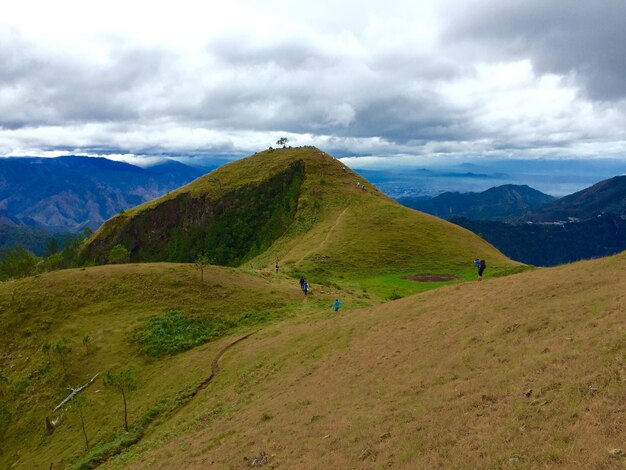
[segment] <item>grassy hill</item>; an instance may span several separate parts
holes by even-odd
[[[194,266],[178,264],[143,264],[139,265],[108,266],[60,271],[0,284],[0,469],[17,462],[17,468],[47,468],[74,460],[83,452],[76,411],[64,408],[55,413],[52,409],[69,394],[68,387],[77,388],[99,372],[100,377],[86,395],[87,430],[94,443],[116,443],[116,439],[131,440],[155,419],[176,409],[184,403],[188,396],[210,373],[212,356],[223,344],[222,338],[241,332],[248,333],[269,322],[292,318],[296,312],[302,314],[330,306],[332,293],[317,289],[315,298],[303,299],[297,284],[276,275],[270,283],[269,276],[244,274],[228,268],[206,267],[203,282]],[[130,367],[137,373],[139,391],[130,395],[130,419],[136,426],[130,437],[124,433],[117,435],[121,421],[121,397],[102,388],[102,375],[109,370],[120,371]],[[61,418],[61,428],[50,435],[45,432],[45,417]],[[64,345],[64,353],[60,355],[56,345]]]
[[[286,468],[538,468],[552,465],[563,468],[623,468],[626,437],[626,332],[623,317],[626,300],[626,254],[609,258],[530,272],[483,282],[449,286],[390,303],[302,324],[271,326],[225,355],[216,381],[170,421],[147,435],[142,443],[109,463],[105,468],[208,468],[235,468],[264,464]]]
[[[162,263],[97,267],[56,272],[0,284],[0,468],[89,468],[106,461],[105,468],[136,467],[176,468],[241,467],[265,463],[287,467],[456,467],[460,468],[557,466],[596,468],[615,468],[625,462],[611,451],[622,448],[626,434],[625,394],[626,332],[622,318],[626,301],[626,255],[449,286],[379,305],[359,292],[314,285],[312,297],[304,298],[289,276],[216,267],[206,269],[203,283],[192,265]],[[103,387],[102,376],[107,370],[121,371],[131,367],[137,375],[137,390],[128,393],[130,432],[123,431],[121,394]],[[85,451],[77,405],[55,412],[51,411],[74,387],[85,383],[97,372],[102,374],[83,394],[87,401],[83,411],[92,450]],[[62,421],[50,435],[44,429],[45,416]],[[338,315],[328,307],[337,295],[346,303]],[[66,340],[65,370],[54,346]],[[214,362],[220,369],[207,386]],[[223,350],[251,332],[250,337]]]
[[[165,196],[122,213],[105,223],[91,240],[84,253],[85,259],[104,263],[111,248],[120,242],[131,252],[131,261],[164,261],[187,262],[195,260],[201,253],[207,254],[214,263],[251,269],[271,269],[277,259],[282,271],[294,276],[304,275],[315,282],[349,284],[371,290],[380,295],[388,295],[396,291],[405,294],[416,291],[417,283],[403,279],[411,274],[446,274],[460,278],[472,278],[471,260],[476,257],[487,258],[492,273],[507,274],[521,268],[479,237],[464,229],[431,216],[404,207],[389,198],[331,156],[313,147],[269,150],[229,164]]]
[[[248,465],[256,452],[261,462],[282,454],[274,444],[293,451],[284,463],[318,465],[305,456],[331,433],[318,436],[316,430],[334,412],[339,427],[372,429],[366,418],[368,407],[383,419],[372,398],[385,396],[377,367],[386,365],[383,338],[392,342],[403,358],[419,342],[423,356],[432,358],[417,369],[397,369],[398,384],[431,372],[453,360],[456,346],[442,341],[436,325],[454,329],[459,321],[477,334],[484,326],[476,320],[478,297],[490,297],[484,289],[501,281],[484,282],[485,286],[460,283],[475,276],[470,262],[476,255],[488,259],[488,279],[525,269],[470,232],[440,219],[400,206],[330,156],[314,148],[270,150],[230,164],[162,198],[124,212],[103,225],[82,253],[86,260],[104,262],[111,247],[123,243],[138,264],[100,266],[60,271],[0,284],[0,468],[92,468],[102,463],[116,467],[152,460],[175,468],[189,456],[192,466],[204,467],[214,448],[224,449],[221,465]],[[124,432],[122,394],[103,385],[107,371],[134,373],[136,390],[127,390],[130,430]],[[81,395],[87,402],[52,411],[72,390],[96,375],[100,374]],[[192,261],[200,252],[229,267],[205,267],[203,280],[194,265],[153,261]],[[382,302],[453,282],[440,295],[426,294],[367,310]],[[304,445],[295,450],[273,439],[288,431]],[[305,275],[312,285],[312,294],[304,298],[294,277]],[[368,465],[374,451],[361,448],[353,465]],[[184,441],[202,428],[216,433],[199,437],[199,449]],[[353,449],[337,447],[338,464],[350,461]],[[341,316],[333,314],[329,304],[338,296],[344,303]],[[360,445],[360,437],[351,431],[341,438]],[[46,431],[46,419],[61,423],[52,432]],[[517,297],[502,297],[503,306],[516,302]],[[336,381],[337,388],[326,388],[325,377]],[[282,432],[272,427],[284,420],[288,419]],[[82,421],[91,447],[86,450]],[[318,397],[327,408],[315,410]],[[304,430],[295,429],[301,419],[305,419]],[[278,258],[280,273],[272,272]],[[400,415],[404,402],[396,401]],[[415,357],[404,365],[413,367]]]

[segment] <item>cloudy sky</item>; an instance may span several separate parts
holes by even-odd
[[[0,18],[0,155],[56,155],[66,153],[111,155],[123,158],[159,156],[245,155],[272,145],[278,137],[287,136],[293,145],[313,144],[339,156],[360,156],[363,161],[397,165],[428,160],[459,160],[475,158],[582,158],[613,157],[626,160],[626,3],[622,0],[538,0],[328,1],[304,2],[282,1],[117,1],[22,0],[4,4]]]

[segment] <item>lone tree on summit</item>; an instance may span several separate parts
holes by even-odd
[[[285,137],[282,137],[278,139],[276,143],[278,145],[282,145],[284,149],[285,148],[288,141],[289,140]]]

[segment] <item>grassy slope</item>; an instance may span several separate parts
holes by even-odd
[[[350,468],[354,467],[457,468],[536,468],[551,464],[569,468],[618,468],[625,460],[610,455],[610,449],[623,448],[626,437],[626,332],[623,315],[626,308],[626,253],[615,257],[519,274],[504,278],[445,287],[408,298],[314,322],[271,326],[225,355],[218,379],[170,422],[148,435],[140,445],[107,464],[107,468],[132,465],[143,468],[227,468],[245,466],[258,457],[285,468]]]
[[[0,284],[0,344],[1,368],[10,383],[0,385],[0,403],[9,400],[13,419],[7,435],[0,442],[0,469],[17,461],[22,468],[49,467],[83,451],[77,416],[65,411],[63,425],[51,437],[44,434],[44,416],[58,417],[51,409],[68,395],[67,385],[78,386],[95,374],[131,366],[137,371],[140,391],[130,396],[131,422],[135,422],[162,399],[171,407],[178,394],[196,385],[209,375],[212,357],[225,341],[219,340],[174,357],[150,358],[139,352],[139,345],[133,342],[133,334],[148,318],[174,309],[193,316],[241,319],[242,315],[248,314],[247,327],[240,331],[251,331],[267,321],[289,318],[297,311],[306,313],[320,303],[327,307],[331,301],[330,295],[319,294],[303,302],[297,282],[277,276],[270,282],[269,275],[251,275],[220,267],[206,268],[202,285],[194,266],[179,264],[142,264],[138,265],[117,265],[62,271]],[[103,389],[99,379],[88,391],[89,406],[87,428],[94,443],[106,441],[121,423],[120,398]],[[71,352],[67,360],[67,376],[64,380],[60,362],[54,354],[46,355],[41,348],[46,341],[54,343],[62,338],[68,339]],[[87,335],[91,337],[90,353],[85,351],[81,340]]]
[[[315,148],[282,150],[261,154],[229,165],[163,198],[175,198],[180,191],[210,199],[241,185],[261,182],[299,157],[306,164],[306,174],[295,223],[267,251],[238,270],[210,268],[203,287],[190,265],[160,264],[109,266],[58,272],[0,285],[0,352],[10,385],[4,387],[4,398],[10,397],[15,418],[0,450],[0,465],[15,463],[28,467],[64,463],[83,453],[77,416],[67,411],[64,425],[51,436],[44,435],[43,419],[67,393],[67,383],[75,386],[85,382],[93,373],[132,365],[137,370],[140,391],[131,395],[131,422],[139,422],[157,405],[166,415],[157,419],[166,421],[182,395],[208,376],[211,360],[219,349],[233,338],[216,341],[174,357],[153,360],[139,354],[139,346],[132,342],[133,333],[151,317],[175,308],[189,314],[237,318],[246,313],[261,323],[288,316],[288,320],[250,340],[253,345],[276,334],[280,345],[282,331],[301,331],[304,339],[310,334],[307,324],[326,316],[331,298],[339,295],[349,308],[376,303],[393,293],[405,295],[434,285],[403,280],[407,274],[443,273],[472,278],[471,259],[477,255],[488,259],[490,275],[504,274],[520,268],[488,244],[464,229],[396,204],[369,184],[365,192],[356,187],[358,176]],[[90,401],[87,428],[94,444],[106,442],[119,426],[119,397],[102,389],[100,380],[86,395]],[[239,369],[243,373],[235,405],[226,402],[224,414],[235,413],[255,396],[247,383],[258,384],[276,372],[291,357],[299,354],[298,341],[292,341],[284,356],[267,363],[260,357]],[[46,341],[54,342],[68,337],[72,349],[66,380],[55,357],[48,358],[40,349]],[[339,343],[347,347],[354,336],[333,335],[331,344],[323,333],[301,360],[309,364]],[[103,227],[96,239],[121,228],[138,212],[157,209],[158,200],[125,213]],[[291,277],[304,273],[313,284],[313,297],[303,301]],[[91,337],[96,352],[84,353],[80,340],[87,334]],[[268,283],[267,275],[278,257],[282,272]],[[196,425],[192,419],[184,427]],[[169,423],[158,430],[171,429]],[[188,418],[184,410],[178,416]]]
[[[486,258],[492,275],[510,273],[521,268],[479,237],[466,230],[437,218],[403,207],[383,194],[331,156],[313,147],[266,151],[229,164],[161,198],[128,211],[111,220],[96,233],[93,242],[98,243],[115,233],[122,233],[134,218],[148,211],[157,211],[162,203],[187,194],[194,198],[206,197],[209,204],[223,194],[243,186],[259,184],[297,160],[304,161],[306,174],[299,199],[295,219],[284,235],[257,257],[244,263],[245,268],[270,269],[277,258],[283,271],[296,276],[302,274],[314,282],[334,283],[367,289],[375,295],[386,297],[393,293],[404,295],[421,290],[427,286],[402,280],[408,274],[445,273],[468,279],[475,275],[470,262],[476,257]],[[357,181],[366,184],[366,192],[357,187]]]

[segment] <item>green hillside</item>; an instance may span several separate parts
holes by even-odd
[[[118,215],[103,225],[85,249],[84,259],[104,263],[111,248],[121,242],[131,252],[131,261],[162,261],[191,262],[204,252],[216,264],[257,269],[271,269],[277,259],[283,272],[296,276],[303,275],[316,282],[350,284],[379,291],[383,294],[398,290],[405,294],[417,290],[416,283],[402,280],[408,275],[445,274],[460,278],[472,278],[471,261],[476,257],[487,258],[492,275],[511,273],[521,268],[479,237],[464,229],[436,218],[401,206],[331,156],[313,147],[269,150],[229,164],[165,196]]]
[[[305,298],[289,276],[216,267],[206,268],[203,282],[193,265],[148,263],[67,270],[0,284],[0,468],[90,468],[102,462],[106,468],[146,467],[167,468],[246,467],[257,461],[289,468],[404,467],[560,467],[613,468],[623,464],[625,382],[626,338],[623,322],[626,286],[626,255],[445,287],[376,306],[361,291],[313,285],[313,295]],[[106,371],[121,372],[130,367],[136,375],[136,390],[128,392],[129,432],[123,430],[123,406],[120,394],[103,386]],[[75,388],[97,374],[101,375],[81,394],[87,401],[81,406],[91,449],[86,451],[77,402],[54,413],[53,408]],[[339,314],[333,312],[329,304],[338,296],[345,302]],[[61,423],[49,434],[45,428],[45,417]],[[55,346],[65,344],[63,360]],[[215,364],[220,368],[209,384]]]
[[[103,389],[101,378],[108,370],[119,371],[131,367],[138,376],[138,392],[130,395],[130,421],[140,427],[134,432],[140,435],[142,426],[182,405],[188,394],[210,374],[212,355],[222,346],[224,337],[253,332],[266,323],[292,318],[295,313],[330,305],[331,296],[318,291],[314,299],[303,299],[297,283],[240,273],[228,268],[206,267],[202,280],[193,265],[171,264],[142,264],[138,265],[116,265],[60,271],[0,284],[0,469],[18,463],[17,468],[49,468],[50,463],[67,463],[83,453],[75,409],[52,410],[69,394],[68,387],[77,388],[99,372],[100,377],[88,392],[87,427],[93,443],[115,442],[121,420],[119,396]],[[61,420],[61,427],[48,435],[44,426],[46,416]]]
[[[220,432],[193,455],[205,455],[222,441],[236,445],[240,436],[231,432],[229,422],[243,418],[251,428],[273,420],[276,412],[257,409],[257,395],[270,394],[262,403],[270,403],[324,361],[349,347],[368,331],[380,331],[378,314],[361,309],[450,283],[448,300],[432,312],[441,311],[441,323],[459,319],[445,316],[449,308],[468,304],[467,297],[456,298],[457,290],[477,289],[461,281],[476,278],[471,262],[477,256],[488,260],[486,285],[494,278],[526,269],[465,229],[396,204],[334,158],[314,148],[270,150],[230,164],[162,198],[124,212],[103,225],[82,250],[83,261],[104,263],[112,247],[123,243],[136,263],[90,267],[52,272],[0,285],[0,468],[92,468],[101,464],[123,466],[134,462],[138,453],[150,453],[208,423],[220,423]],[[79,395],[84,400],[53,410],[71,391],[94,378],[94,382]],[[123,396],[114,388],[105,385],[117,377],[135,377]],[[170,261],[194,261],[201,254],[228,267],[198,266]],[[353,319],[339,324],[330,304],[338,297],[344,302],[340,315]],[[379,311],[392,318],[406,315],[392,302]],[[296,279],[303,274],[311,284],[311,295],[304,297]],[[371,358],[351,365],[364,371],[372,367]],[[180,454],[167,451],[174,461],[165,467],[179,467]],[[123,398],[127,398],[129,430],[125,430]],[[414,338],[421,336],[422,323],[411,332]],[[281,387],[271,389],[274,378],[281,378]],[[433,351],[439,350],[436,343],[425,341]],[[238,362],[234,370],[230,364],[234,353]],[[211,409],[203,409],[209,396]],[[431,297],[417,297],[418,304]],[[375,351],[362,343],[363,351]],[[274,273],[276,259],[281,269]],[[204,468],[205,461],[192,463]]]
[[[105,468],[239,468],[262,465],[274,468],[624,468],[626,443],[626,331],[623,324],[626,301],[626,255],[534,271],[484,282],[445,287],[397,301],[304,324],[270,326],[253,341],[242,343],[222,358],[219,378],[176,417],[145,437],[141,445],[110,462]]]

